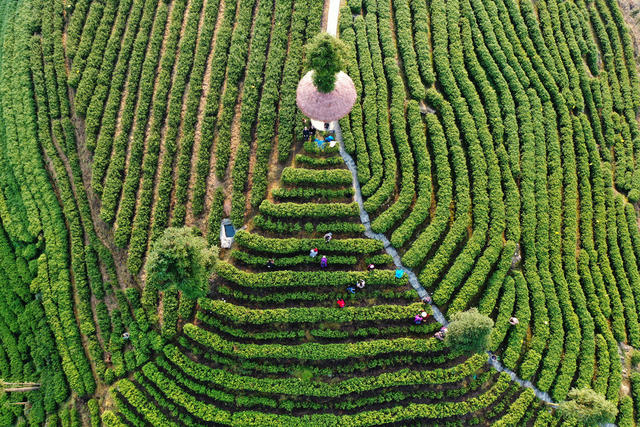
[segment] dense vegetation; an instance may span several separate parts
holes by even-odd
[[[305,44],[327,24],[323,0],[21,0],[0,2],[0,281],[0,377],[6,381],[39,383],[37,391],[0,393],[0,425],[294,425],[444,424],[449,425],[576,425],[575,418],[560,419],[527,390],[491,368],[484,354],[474,354],[433,338],[440,325],[431,318],[417,326],[412,317],[426,309],[405,277],[396,278],[382,241],[366,238],[350,172],[335,148],[302,140],[303,117],[296,106],[296,86],[304,71]],[[640,420],[640,376],[637,351],[640,345],[640,235],[637,208],[640,197],[640,131],[637,120],[640,90],[633,43],[620,8],[614,0],[348,0],[340,13],[338,34],[345,45],[346,68],[359,94],[353,111],[340,122],[344,150],[353,156],[372,231],[385,234],[448,319],[474,306],[495,322],[487,344],[503,365],[559,402],[571,396],[570,389],[592,389],[617,407],[617,424],[630,427]],[[219,243],[220,221],[228,216],[238,230],[234,242],[207,275],[197,252]],[[196,267],[169,271],[167,259],[147,256],[155,246],[188,254]],[[195,245],[173,245],[183,233],[169,228],[187,225],[202,232]],[[364,289],[347,292],[360,279],[367,281]]]

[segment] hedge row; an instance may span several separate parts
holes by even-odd
[[[93,49],[87,60],[87,64],[83,71],[82,77],[79,81],[74,99],[74,105],[79,115],[85,116],[90,103],[95,95],[102,97],[102,102],[106,93],[107,86],[102,87],[98,85],[99,82],[108,83],[119,55],[127,62],[133,40],[133,36],[137,29],[144,3],[119,2],[118,14],[112,27],[103,51]],[[124,35],[126,29],[128,34]]]
[[[274,262],[277,268],[297,266],[308,264],[314,264],[319,265],[321,261],[320,257],[311,258],[308,254],[294,256],[274,258]],[[268,257],[254,255],[238,250],[233,250],[230,255],[236,260],[248,265],[264,267],[270,258]],[[358,263],[358,259],[356,257],[352,256],[330,255],[328,259],[331,265],[352,266]]]
[[[430,390],[418,391],[416,386],[409,386],[409,392],[397,390],[387,391],[382,391],[371,397],[362,398],[357,395],[348,395],[342,400],[335,399],[329,404],[320,402],[325,399],[321,397],[305,400],[286,398],[285,395],[264,397],[258,393],[247,395],[232,396],[224,386],[219,386],[215,389],[203,385],[201,381],[195,380],[184,372],[178,367],[169,363],[164,357],[158,360],[158,367],[183,386],[194,392],[202,394],[217,402],[221,402],[224,407],[226,402],[238,407],[260,406],[292,412],[297,409],[303,409],[317,411],[331,407],[340,410],[351,410],[384,402],[390,400],[403,400],[410,396],[423,399],[427,398],[437,400],[460,397],[478,388],[481,382],[476,379],[466,387],[443,391]],[[487,378],[486,372],[481,378]]]
[[[406,130],[406,122],[404,100],[405,92],[399,68],[394,59],[386,58],[385,63],[386,78],[391,84],[391,104],[389,109],[395,145],[398,151],[398,160],[401,171],[401,178],[400,191],[397,199],[392,205],[377,216],[371,225],[373,231],[377,233],[385,233],[399,221],[413,202],[415,191],[415,185],[414,181],[415,175],[414,162]]]
[[[222,297],[231,298],[239,303],[248,303],[255,305],[274,307],[278,307],[284,304],[298,304],[302,303],[320,305],[333,305],[338,298],[344,298],[346,291],[345,289],[347,285],[352,285],[356,282],[348,283],[343,287],[338,288],[318,294],[317,290],[309,291],[282,291],[271,288],[269,293],[261,295],[257,295],[251,292],[245,292],[241,289],[235,288],[231,289],[225,286],[218,286],[217,291]],[[360,304],[366,304],[367,300],[374,299],[379,303],[386,302],[390,304],[396,303],[399,301],[415,301],[415,291],[406,288],[398,290],[378,289],[372,288],[365,294],[362,293],[349,296],[347,300],[356,302]],[[327,288],[324,284],[315,286]]]
[[[346,71],[353,80],[357,95],[360,102],[355,103],[350,114],[339,121],[340,123],[345,150],[353,156],[357,154],[357,168],[359,181],[362,185],[370,178],[369,162],[369,158],[366,147],[363,126],[363,106],[371,101],[371,97],[363,98],[364,94],[359,65],[367,60],[370,62],[370,56],[363,57],[359,63],[358,59],[359,49],[363,49],[361,40],[356,48],[356,37],[352,19],[344,6],[339,16],[340,36],[341,40],[348,46],[347,53],[345,60],[347,65]],[[376,132],[375,121],[369,130]],[[369,92],[373,94],[373,87],[365,89]]]
[[[89,27],[85,38],[84,33],[73,60],[73,65],[69,73],[68,82],[70,86],[77,87],[81,80],[85,75],[83,73],[88,62],[93,67],[95,75],[102,59],[102,55],[110,33],[113,22],[116,17],[118,3],[114,2],[106,2],[100,10],[96,10],[96,14],[88,17],[86,26]],[[131,5],[130,1],[122,6]],[[127,9],[122,8],[123,15]],[[88,18],[92,18],[90,22]]]
[[[210,67],[209,89],[206,96],[200,130],[200,146],[198,150],[195,171],[195,180],[191,197],[192,203],[192,209],[195,216],[203,213],[208,178],[211,171],[211,152],[214,141],[214,134],[218,116],[220,99],[229,57],[229,50],[236,30],[234,26],[236,10],[239,6],[237,1],[224,7],[224,13],[220,27],[217,29],[215,46],[212,55]],[[237,23],[240,28],[247,22],[244,14]],[[243,3],[244,7],[252,7],[252,4]]]
[[[409,92],[412,98],[419,100],[424,99],[426,95],[424,86],[419,72],[416,52],[414,49],[414,39],[412,33],[412,24],[411,13],[409,7],[409,0],[396,0],[392,2],[396,26],[397,46],[401,58]],[[394,76],[401,78],[399,73]],[[423,25],[429,25],[425,21]],[[424,34],[418,34],[419,37]]]
[[[359,16],[354,19],[354,26],[358,52],[357,61],[359,68],[363,93],[362,100],[362,112],[364,119],[362,141],[355,140],[357,162],[364,166],[358,168],[358,174],[362,187],[364,197],[369,197],[380,184],[383,175],[382,164],[382,158],[379,145],[379,140],[382,136],[377,133],[381,130],[377,120],[383,120],[382,116],[378,118],[379,113],[377,105],[377,84],[373,69],[373,59],[369,48],[367,35],[368,29],[363,18]],[[356,133],[353,138],[358,138]]]
[[[54,47],[50,44],[46,46],[46,53],[44,57],[37,39],[30,39],[24,30],[14,28],[12,37],[5,41],[5,54],[11,54],[12,49],[28,53],[15,62],[14,67],[21,67],[20,71],[7,67],[13,75],[8,75],[5,68],[3,77],[8,83],[2,93],[4,114],[9,114],[12,119],[5,122],[4,171],[12,171],[21,182],[23,202],[27,201],[25,195],[30,194],[37,201],[38,211],[30,212],[39,224],[47,242],[45,253],[39,254],[31,289],[42,294],[42,303],[60,355],[62,368],[72,389],[80,395],[92,394],[95,389],[95,381],[81,341],[81,331],[76,322],[74,310],[73,288],[70,280],[69,269],[78,275],[78,289],[88,299],[90,294],[83,265],[84,243],[78,245],[82,230],[70,187],[65,175],[60,178],[64,186],[60,189],[65,211],[60,208],[39,154],[39,142],[59,161],[57,171],[64,170],[52,144],[46,99],[48,95],[57,98],[58,92],[53,63]],[[79,309],[85,335],[94,332],[92,321],[87,322],[87,304]],[[25,95],[34,98],[20,114],[14,110],[16,103]],[[29,172],[28,176],[10,162],[17,157],[23,157],[22,163]],[[70,216],[72,236],[69,242],[63,214]],[[50,19],[43,31],[52,42],[53,23]],[[101,350],[92,345],[93,357]],[[53,15],[53,5],[48,5],[47,9]],[[43,60],[48,62],[45,76]],[[59,137],[64,138],[58,126]],[[19,20],[14,25],[24,25]],[[67,253],[71,247],[71,258]],[[34,156],[30,161],[27,156]]]
[[[178,226],[184,224],[188,197],[188,187],[192,170],[192,152],[196,137],[196,128],[198,120],[198,112],[203,94],[203,82],[215,27],[219,10],[219,4],[206,4],[204,12],[204,23],[200,30],[199,36],[188,84],[188,91],[186,95],[186,107],[182,107],[184,111],[181,126],[181,132],[179,140],[179,154],[177,160],[177,177],[175,177],[174,203],[172,215],[172,226]],[[168,219],[164,217],[168,215],[171,186],[167,185],[162,188],[167,190],[167,196],[161,196],[164,202],[163,207],[165,214],[160,217],[162,223],[167,223]]]
[[[93,33],[90,37],[94,36],[95,29],[99,21],[95,17],[97,13],[102,13],[103,4],[96,5],[86,0],[82,0],[75,3],[73,7],[73,11],[67,27],[66,52],[69,58],[73,59],[77,50],[79,43],[86,32],[86,37],[89,38],[89,33]]]
[[[51,74],[41,75],[41,70],[36,70],[34,78],[39,105],[38,117],[39,125],[39,139],[45,150],[52,160],[58,177],[58,186],[63,206],[63,212],[70,225],[71,270],[74,276],[74,287],[72,291],[78,294],[79,300],[75,315],[80,325],[80,333],[87,337],[89,354],[94,361],[97,374],[102,377],[106,368],[103,361],[103,354],[95,333],[95,327],[90,303],[91,297],[91,292],[85,264],[84,239],[84,232],[80,216],[76,206],[71,186],[67,178],[65,168],[54,147],[50,136],[47,132],[48,127],[46,114],[47,110],[44,106],[45,97],[42,78],[54,85]],[[93,384],[87,386],[87,393],[91,393],[91,387],[95,387],[92,373],[85,371],[84,378],[85,384]],[[35,56],[39,53],[35,47],[32,52]],[[32,60],[40,59],[36,57]],[[73,309],[71,311],[73,317]]]
[[[431,86],[435,80],[432,62],[430,41],[430,19],[427,7],[424,1],[420,0],[409,0],[409,3],[413,17],[412,21],[413,27],[413,38],[420,75],[425,86]]]
[[[256,158],[251,179],[251,205],[256,208],[266,196],[269,163],[274,134],[279,113],[277,111],[281,95],[280,89],[283,77],[283,69],[289,46],[292,38],[299,51],[302,40],[302,33],[305,27],[302,23],[304,19],[305,7],[296,7],[292,13],[293,0],[280,0],[275,3],[274,21],[280,23],[273,28],[270,37],[268,57],[265,65],[263,86],[256,121],[255,137],[256,151]],[[245,194],[242,190],[242,200],[245,200]],[[288,92],[290,98],[293,92]],[[296,23],[296,28],[291,27]],[[234,198],[239,197],[235,193]]]
[[[218,246],[220,241],[220,234],[221,222],[224,216],[224,203],[225,197],[223,189],[220,187],[216,187],[214,197],[211,206],[209,216],[207,222],[207,239],[210,245]]]
[[[339,287],[354,285],[359,279],[365,279],[368,286],[386,285],[405,286],[408,282],[405,278],[397,280],[391,270],[379,270],[369,273],[362,272],[322,271],[299,272],[289,271],[280,271],[252,274],[243,271],[226,262],[221,261],[216,264],[215,272],[220,278],[243,287],[254,288],[287,287],[309,287],[329,285]]]
[[[139,83],[140,89],[140,98],[137,103],[135,126],[133,130],[129,156],[129,167],[123,182],[117,184],[117,180],[112,180],[114,185],[123,185],[122,196],[116,218],[116,228],[114,232],[114,242],[121,247],[125,247],[129,240],[136,206],[136,197],[140,183],[141,167],[145,145],[147,121],[154,91],[154,81],[164,34],[165,27],[169,13],[168,8],[164,3],[160,2],[158,6],[149,42],[149,55],[145,57]],[[108,198],[103,197],[102,206],[103,213],[102,217],[108,220],[113,215],[106,208],[108,204]],[[141,60],[144,50],[140,47],[134,51],[131,62]],[[171,55],[172,44],[167,44],[167,55],[163,61],[176,57]],[[167,73],[167,63],[160,69],[159,74],[163,75]],[[177,6],[180,11],[184,11],[184,3],[176,3],[173,9]],[[166,87],[166,83],[157,88],[162,92]],[[112,175],[117,176],[116,170],[113,169]],[[117,194],[118,192],[109,191],[110,193]],[[169,38],[168,42],[174,40]],[[159,102],[157,95],[155,99]]]
[[[391,197],[395,189],[396,169],[396,157],[391,140],[391,136],[389,120],[388,95],[387,84],[383,64],[384,58],[395,58],[395,52],[391,52],[390,44],[393,44],[392,36],[389,27],[384,25],[378,26],[375,13],[368,13],[365,19],[370,50],[377,91],[376,102],[376,107],[378,111],[378,140],[367,138],[367,146],[371,143],[374,153],[380,146],[381,152],[381,158],[372,157],[372,171],[377,168],[382,170],[382,183],[378,186],[372,186],[369,182],[362,187],[362,194],[366,199],[364,205],[366,211],[373,214]],[[382,41],[382,45],[387,47],[384,57],[378,44],[378,40]],[[381,32],[378,38],[378,28]]]
[[[146,153],[142,166],[142,182],[137,199],[133,193],[130,199],[131,207],[136,207],[135,216],[132,224],[127,267],[132,272],[137,273],[142,265],[142,257],[146,250],[149,237],[149,227],[152,211],[151,207],[154,195],[154,183],[158,165],[163,126],[166,118],[171,118],[175,122],[175,112],[178,96],[175,91],[172,82],[172,74],[177,54],[180,49],[178,45],[179,35],[183,17],[187,20],[188,36],[184,39],[188,46],[192,46],[195,42],[194,32],[197,26],[201,2],[196,2],[195,9],[185,14],[186,2],[181,2],[175,4],[172,12],[169,30],[169,38],[165,43],[166,51],[160,64],[160,72],[157,80],[158,84],[155,88],[153,108],[146,145]],[[185,75],[184,66],[188,65],[193,55],[187,55],[186,60],[182,54],[182,62],[179,57],[177,66],[181,71],[175,74],[179,81],[184,83]],[[180,102],[182,99],[182,91],[180,91]]]
[[[409,215],[402,222],[392,234],[390,240],[395,247],[402,247],[414,234],[418,228],[428,219],[432,203],[431,159],[427,150],[427,142],[425,134],[425,127],[420,116],[420,112],[418,104],[414,101],[409,101],[407,108],[407,120],[409,129],[409,133],[413,156],[416,162],[417,180],[416,184],[417,190],[417,197]]]
[[[274,220],[259,214],[253,217],[253,224],[264,230],[280,233],[297,233],[303,230],[309,234],[314,232],[321,233],[331,232],[335,234],[340,233],[364,233],[365,227],[359,222],[315,222],[315,224],[311,222],[307,222],[303,224],[296,222],[293,223]]]
[[[225,91],[222,97],[222,109],[219,122],[212,117],[211,120],[218,124],[217,130],[218,134],[215,154],[216,158],[216,165],[215,169],[218,179],[222,180],[226,172],[230,157],[231,127],[234,117],[240,87],[239,83],[247,66],[247,57],[251,38],[246,35],[250,34],[255,0],[245,0],[240,2],[237,9],[234,30],[231,36],[227,66]],[[211,105],[212,112],[215,105]]]
[[[333,186],[344,185],[342,186],[350,185],[352,180],[351,172],[347,169],[326,169],[320,170],[297,168],[289,167],[285,167],[282,173],[281,179],[283,183],[291,185],[324,185]]]
[[[197,301],[202,309],[237,325],[243,324],[254,325],[265,325],[275,323],[314,323],[320,319],[327,322],[337,322],[341,323],[359,321],[389,321],[409,319],[417,312],[425,310],[424,304],[414,303],[406,306],[392,305],[379,305],[368,307],[344,307],[344,310],[336,310],[332,307],[294,307],[278,309],[266,309],[254,310],[217,300],[201,299]],[[428,313],[432,311],[427,309]]]
[[[346,375],[369,369],[399,366],[414,366],[418,368],[422,365],[438,365],[445,364],[461,356],[460,352],[455,351],[451,352],[441,352],[434,354],[417,355],[413,354],[403,354],[387,355],[383,358],[366,359],[361,361],[354,361],[350,363],[336,364],[321,361],[317,363],[302,365],[295,363],[273,361],[266,364],[264,360],[242,360],[242,367],[250,372],[254,372],[258,376],[264,376],[264,374],[285,374],[289,376],[293,370],[308,369],[317,375],[330,377],[336,374]],[[237,365],[238,361],[199,345],[193,340],[183,337],[180,340],[180,347],[183,353],[187,351],[223,366]],[[438,325],[435,322],[429,325]]]
[[[216,317],[198,311],[196,317],[201,325],[206,325],[204,329],[210,329],[221,333],[234,339],[244,339],[253,342],[267,340],[286,340],[290,343],[303,341],[307,339],[308,334],[315,338],[323,340],[323,342],[336,341],[347,339],[356,339],[360,340],[378,337],[398,336],[402,334],[423,335],[432,334],[440,328],[440,324],[434,321],[424,325],[410,325],[405,316],[403,326],[394,326],[388,325],[382,328],[380,324],[370,324],[366,327],[359,327],[353,330],[329,329],[324,328],[314,329],[280,330],[260,332],[249,331],[228,326]],[[411,319],[412,314],[408,314]]]
[[[274,203],[268,200],[264,200],[260,205],[259,211],[263,214],[283,218],[312,218],[316,219],[323,218],[347,218],[359,215],[359,208],[357,202],[345,203],[294,203],[290,202],[278,203]]]
[[[246,211],[246,190],[249,179],[249,165],[254,128],[261,99],[261,91],[265,81],[265,65],[267,58],[267,49],[270,44],[271,23],[276,11],[282,9],[272,4],[259,2],[254,21],[248,62],[246,63],[244,81],[242,89],[242,101],[240,106],[239,127],[238,136],[239,140],[231,173],[232,184],[231,219],[237,229],[244,223],[244,218]],[[287,38],[279,31],[279,37]],[[281,0],[279,3],[288,1],[290,0]]]
[[[311,188],[306,187],[286,188],[279,187],[272,189],[272,194],[275,198],[282,199],[310,199],[319,197],[327,200],[345,198],[351,198],[354,193],[354,188],[352,187],[341,189]]]
[[[277,254],[308,253],[309,249],[315,247],[324,253],[336,253],[369,254],[383,249],[383,242],[376,240],[363,238],[341,239],[334,239],[327,243],[323,238],[269,238],[253,233],[246,232],[245,230],[238,230],[235,236],[235,241],[239,247],[245,248],[254,251]]]
[[[295,158],[296,162],[307,166],[314,167],[338,166],[343,164],[343,160],[340,156],[324,157],[313,157],[303,154],[296,154]]]
[[[146,365],[145,374],[151,382],[155,383],[157,388],[166,391],[173,401],[204,422],[212,422],[233,425],[245,425],[252,422],[263,424],[281,423],[282,425],[319,424],[325,425],[342,423],[350,425],[367,425],[379,423],[400,422],[413,419],[436,418],[466,414],[488,406],[498,399],[507,389],[509,380],[508,375],[502,374],[498,382],[491,388],[484,393],[462,402],[448,402],[429,404],[413,404],[388,410],[377,410],[362,412],[352,415],[316,414],[302,416],[298,417],[253,411],[240,411],[232,413],[199,400],[176,385],[173,381],[152,365]],[[149,416],[156,418],[158,414],[155,410],[145,409],[146,413],[152,412]],[[171,423],[166,425],[175,425]]]
[[[474,356],[451,368],[438,368],[431,370],[416,371],[405,369],[391,373],[385,373],[375,376],[354,377],[338,383],[319,388],[312,383],[301,382],[296,377],[289,380],[282,379],[257,378],[232,374],[220,369],[212,369],[194,362],[180,352],[176,347],[168,345],[164,348],[164,352],[168,359],[191,377],[201,381],[210,381],[222,385],[229,390],[259,391],[263,393],[274,393],[286,395],[323,397],[330,398],[344,397],[351,394],[372,392],[378,388],[419,384],[437,384],[454,383],[478,370],[482,366],[481,357]]]
[[[206,8],[204,12],[207,25],[203,28],[204,34],[198,35],[199,24],[204,2],[194,1],[190,2],[183,33],[180,37],[179,54],[177,60],[169,101],[163,138],[164,146],[163,156],[156,167],[159,168],[156,180],[156,189],[152,200],[155,204],[149,241],[153,241],[161,235],[163,231],[169,224],[170,207],[174,182],[173,172],[174,168],[174,162],[178,153],[178,142],[183,143],[184,139],[178,139],[182,135],[189,139],[188,145],[193,145],[193,139],[187,135],[189,128],[183,116],[183,103],[185,96],[191,101],[190,110],[184,112],[192,116],[189,119],[193,125],[197,119],[195,110],[198,103],[192,94],[185,93],[192,74],[194,62],[198,60],[198,66],[204,68],[210,45],[205,39],[213,37],[214,23],[218,10],[217,4]],[[190,155],[178,167],[180,173],[184,175],[184,168],[190,168]],[[197,86],[201,86],[202,74],[205,70],[201,69],[194,78],[193,83]],[[204,38],[203,43],[206,48],[201,47],[200,52],[195,53],[200,37]],[[201,89],[190,86],[195,92]],[[182,201],[186,204],[184,193]],[[183,179],[180,185],[186,185]],[[179,216],[177,224],[181,223]]]
[[[428,226],[421,232],[402,258],[404,264],[412,268],[417,266],[424,260],[430,249],[440,237],[449,223],[450,213],[449,207],[452,201],[453,189],[453,183],[451,177],[451,168],[449,164],[447,144],[443,128],[436,115],[426,115],[426,125],[430,143],[432,148],[434,160],[436,182],[438,189],[436,196],[436,209],[432,220]],[[456,154],[461,153],[456,148]]]
[[[353,343],[328,344],[306,343],[294,346],[290,346],[278,344],[249,344],[227,341],[216,334],[199,328],[191,324],[186,324],[183,329],[186,336],[207,347],[213,348],[218,352],[236,357],[240,359],[267,359],[271,358],[305,360],[343,360],[355,357],[372,357],[397,352],[406,352],[421,353],[444,348],[442,343],[434,338],[425,339],[399,338],[391,340],[382,339]]]
[[[85,132],[87,148],[95,152],[92,167],[92,188],[102,195],[101,216],[106,222],[113,222],[122,186],[122,179],[120,175],[124,170],[125,158],[129,140],[129,133],[133,125],[138,89],[140,83],[144,57],[157,3],[152,1],[146,5],[141,23],[141,28],[137,35],[131,34],[127,33],[125,41],[133,44],[128,46],[129,53],[133,47],[131,59],[120,57],[114,71],[106,70],[100,81],[87,111]],[[129,66],[129,78],[126,89],[128,93],[120,118],[120,133],[116,136],[116,126],[120,109],[124,83],[127,76],[127,66]],[[147,80],[142,82],[143,90],[152,90],[152,83]],[[104,99],[100,97],[101,91],[108,91],[107,105],[103,107]],[[147,111],[139,107],[137,113],[139,119]],[[96,136],[100,132],[96,146]],[[106,174],[106,181],[103,185]]]
[[[309,0],[303,3],[296,2],[300,7],[295,6],[291,18],[291,29],[289,37],[289,47],[282,71],[282,81],[279,87],[280,98],[278,108],[277,131],[278,139],[277,143],[278,159],[281,163],[288,160],[291,152],[291,147],[297,136],[301,136],[302,127],[300,118],[302,114],[296,106],[296,91],[303,67],[303,45],[306,39],[310,38],[319,30],[324,2],[316,0]]]

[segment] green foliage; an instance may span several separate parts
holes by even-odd
[[[325,93],[329,93],[334,90],[335,84],[336,74],[345,68],[346,45],[338,39],[326,33],[319,33],[314,38],[309,41],[305,47],[306,61],[306,68],[314,71],[312,78],[315,85],[319,92]]]
[[[594,426],[602,424],[614,422],[618,411],[615,404],[609,401],[601,394],[597,393],[591,389],[577,389],[573,388],[567,395],[568,400],[562,402],[558,404],[557,408],[563,417],[575,420],[586,426]]]
[[[494,323],[488,316],[481,314],[475,307],[466,311],[457,313],[451,316],[450,322],[445,336],[445,340],[448,345],[454,348],[469,352],[478,353],[484,351],[488,346],[490,337]]]
[[[197,230],[189,227],[177,228],[170,227],[166,229],[160,238],[154,242],[145,265],[145,271],[147,275],[147,283],[161,290],[173,288],[181,291],[190,298],[201,296],[207,292],[209,272],[215,264],[217,256],[217,249],[209,246],[204,238],[200,236]]]

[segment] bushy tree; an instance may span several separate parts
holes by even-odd
[[[596,392],[592,389],[577,389],[575,388],[570,390],[565,401],[559,403],[556,407],[562,417],[577,420],[580,425],[593,426],[614,422],[618,411],[614,403],[606,399],[603,395]]]
[[[306,46],[306,54],[307,68],[314,71],[313,78],[313,82],[319,92],[326,93],[333,91],[336,79],[336,74],[345,68],[346,46],[343,42],[326,33],[318,33]]]
[[[217,248],[209,246],[198,229],[187,227],[178,228],[172,227],[166,229],[161,236],[154,243],[146,261],[145,269],[147,276],[147,284],[154,286],[161,291],[170,288],[178,289],[190,298],[194,298],[205,295],[208,288],[208,281],[209,273],[217,258]]]
[[[458,312],[451,316],[450,322],[447,328],[447,332],[445,336],[445,340],[448,345],[458,348],[462,350],[476,353],[484,351],[487,347],[489,342],[489,338],[494,324],[493,320],[478,311],[477,308],[472,308],[464,312]]]

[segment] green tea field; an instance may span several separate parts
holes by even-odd
[[[0,0],[0,426],[472,426],[640,426],[640,38],[639,4],[626,0],[127,0]],[[328,64],[350,76],[357,98],[349,114],[310,135],[297,84],[312,67],[314,41],[323,31],[336,35],[339,58]]]

